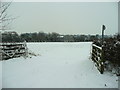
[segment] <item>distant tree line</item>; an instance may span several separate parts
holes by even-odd
[[[2,34],[2,42],[24,42],[22,41],[31,42],[81,42],[92,41],[96,40],[101,39],[101,35],[96,34],[98,35],[62,35],[58,33],[54,32],[50,33],[39,32],[31,33],[23,33],[19,35],[19,34],[16,33],[18,32],[5,32],[3,33]],[[107,38],[110,37],[106,35],[105,37]]]

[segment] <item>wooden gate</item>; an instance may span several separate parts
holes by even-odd
[[[92,44],[92,58],[91,56],[92,59],[95,63],[95,65],[100,72],[102,75],[104,71],[104,66],[103,53],[102,47],[100,47],[94,44]]]
[[[27,54],[27,46],[25,42],[23,43],[24,42],[20,43],[1,43],[0,46],[0,54],[2,57],[1,58],[2,60],[6,60],[12,58],[23,56]]]

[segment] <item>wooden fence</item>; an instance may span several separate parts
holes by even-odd
[[[102,75],[104,71],[104,64],[103,55],[103,51],[102,47],[100,47],[94,44],[92,44],[92,58],[91,56],[92,59],[95,63],[95,65],[100,72]]]
[[[27,46],[25,42],[21,42],[23,43],[0,43],[0,52],[1,60],[6,60],[12,58],[23,56],[25,56],[27,53]]]

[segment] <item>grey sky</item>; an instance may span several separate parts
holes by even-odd
[[[114,34],[118,32],[118,6],[117,2],[77,2],[56,2],[58,3],[53,2],[49,2],[45,3],[41,2],[18,2],[13,2],[8,12],[14,17],[20,16],[12,23],[12,27],[14,27],[14,30],[19,33],[30,32],[37,32],[41,31],[48,32],[56,32],[62,34],[101,34],[101,25],[105,24],[107,28],[105,32],[107,34]]]

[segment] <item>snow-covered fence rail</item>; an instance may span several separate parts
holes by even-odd
[[[91,56],[92,59],[95,63],[95,65],[100,72],[102,75],[104,71],[104,65],[103,56],[103,52],[102,47],[100,47],[94,44],[92,44],[92,58]]]
[[[23,56],[27,54],[27,47],[25,42],[20,42],[22,43],[0,43],[0,55],[2,56],[2,60],[6,60],[12,58]]]

